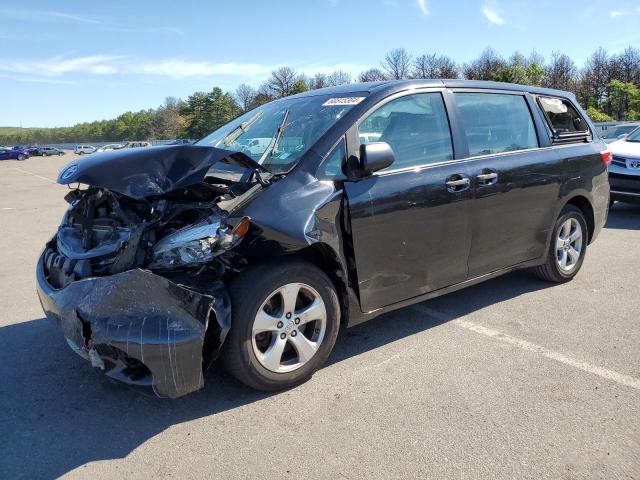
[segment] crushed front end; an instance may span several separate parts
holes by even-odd
[[[175,163],[180,164],[178,155],[176,162],[165,162],[169,179],[176,170],[191,180],[182,182],[180,187],[166,191],[153,186],[143,195],[131,196],[130,183],[123,189],[111,177],[109,189],[95,184],[83,189],[75,188],[65,197],[70,205],[55,236],[46,246],[38,262],[36,276],[38,293],[45,315],[60,328],[71,348],[112,378],[136,385],[150,385],[158,395],[175,398],[203,387],[203,372],[217,356],[230,326],[230,304],[225,285],[227,276],[244,268],[244,259],[232,251],[248,229],[248,218],[234,217],[231,212],[262,188],[262,183],[247,181],[240,183],[205,179],[205,171],[194,173],[189,168],[175,169]]]

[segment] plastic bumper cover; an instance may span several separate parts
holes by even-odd
[[[41,256],[36,271],[38,296],[46,316],[61,329],[69,344],[76,352],[104,370],[107,375],[125,382],[144,385],[151,384],[158,395],[173,398],[195,391],[203,386],[203,350],[206,334],[209,357],[216,357],[229,328],[230,314],[228,295],[221,286],[216,294],[203,294],[174,283],[149,271],[137,269],[110,276],[87,278],[74,282],[59,290],[52,288],[46,280]]]

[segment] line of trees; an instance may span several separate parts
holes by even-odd
[[[526,57],[517,51],[506,59],[489,47],[477,58],[461,65],[448,56],[432,53],[415,56],[403,48],[393,49],[386,54],[378,67],[371,68],[354,77],[345,71],[319,72],[311,76],[302,74],[287,65],[274,70],[263,84],[256,88],[242,83],[232,92],[225,92],[216,86],[209,92],[195,92],[185,100],[169,97],[159,108],[125,113],[114,119],[83,123],[68,127],[44,129],[30,129],[0,136],[0,144],[25,143],[63,143],[184,138],[200,138],[241,114],[269,101],[310,90],[350,83],[415,78],[461,78],[477,80],[488,80],[535,85],[573,91],[593,121],[624,120],[640,120],[640,50],[630,46],[621,53],[610,55],[601,47],[589,57],[582,68],[578,68],[571,58],[561,52],[554,52],[548,61],[535,52]]]

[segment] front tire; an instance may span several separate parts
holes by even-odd
[[[535,275],[544,280],[556,283],[564,283],[573,279],[579,271],[584,260],[589,239],[588,227],[583,212],[578,208],[572,205],[566,205],[555,223],[545,264],[532,269]]]
[[[310,263],[300,261],[282,260],[269,262],[245,270],[231,283],[230,292],[232,311],[232,322],[223,353],[225,365],[229,372],[243,383],[258,390],[272,391],[290,388],[306,381],[325,363],[336,341],[340,320],[340,309],[337,295],[333,284],[326,274]]]
[[[25,156],[21,154],[20,153],[17,157],[18,162],[19,161],[21,161],[25,160]]]

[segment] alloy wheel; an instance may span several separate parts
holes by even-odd
[[[327,324],[327,313],[324,301],[315,289],[305,283],[289,283],[272,292],[258,310],[252,325],[252,341],[253,351],[261,365],[272,372],[285,373],[299,369],[309,361],[317,352],[323,340]]]
[[[556,242],[556,257],[559,268],[565,273],[573,270],[579,262],[582,251],[583,243],[583,234],[582,227],[576,218],[568,218],[561,226],[558,230]]]

